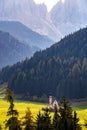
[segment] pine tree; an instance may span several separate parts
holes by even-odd
[[[25,113],[25,116],[21,119],[24,119],[23,123],[24,129],[25,130],[33,130],[34,126],[32,113],[31,112],[29,108],[28,107]]]
[[[77,118],[77,114],[75,110],[74,112],[73,123],[73,130],[81,130],[81,127],[79,123],[77,122],[79,122],[79,118]]]
[[[73,111],[68,101],[63,97],[61,101],[61,106],[59,110],[60,118],[60,125],[59,130],[81,130],[81,127],[79,123],[77,122],[79,122],[79,118],[77,118],[77,114],[74,110],[74,114],[73,116]]]
[[[44,128],[44,130],[50,130],[51,124],[51,117],[49,112],[48,109],[44,112],[43,118]]]
[[[71,128],[70,127],[72,123],[72,108],[70,106],[69,102],[63,97],[60,103],[61,103],[61,106],[59,112],[61,117],[60,122],[60,127],[61,125],[60,130],[70,130]]]
[[[55,130],[59,130],[60,126],[60,116],[58,111],[57,110],[56,108],[54,113],[53,120],[53,129]]]
[[[36,122],[37,126],[37,130],[42,130],[43,128],[43,116],[40,111],[37,115]]]
[[[8,128],[10,130],[21,130],[20,123],[20,121],[18,119],[18,114],[17,110],[14,109],[14,101],[12,93],[10,89],[8,87],[6,90],[7,101],[11,104],[10,105],[7,112],[7,117],[9,117],[8,120],[5,120],[5,129]]]
[[[42,115],[39,111],[39,115],[38,113],[36,121],[37,125],[37,130],[50,130],[51,126],[51,118],[50,114],[46,108],[46,110]]]

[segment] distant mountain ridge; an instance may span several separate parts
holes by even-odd
[[[54,41],[53,41],[46,36],[42,35],[39,34],[33,31],[21,23],[20,22],[12,21],[0,21],[0,30],[4,31],[5,32],[9,32],[10,34],[21,42],[23,42],[23,43],[28,45],[32,48],[36,48],[36,50],[43,49],[47,47],[48,47],[54,43]]]
[[[43,4],[37,4],[33,1],[35,0],[7,0],[1,0],[0,3],[0,20],[3,20],[8,21],[6,20],[15,21],[19,21],[26,25],[33,30],[40,33],[41,34],[47,35],[52,39],[55,41],[57,41],[64,37],[66,35],[86,26],[87,24],[87,9],[86,4],[87,6],[87,1],[85,0],[74,0],[76,1],[70,0],[65,0],[64,4],[61,0],[54,6],[52,10],[48,13],[47,10],[46,6]]]
[[[19,41],[8,33],[0,31],[0,68],[5,66],[7,65],[11,65],[19,61],[23,60],[27,57],[28,57],[32,56],[36,49],[37,48],[33,48],[28,45],[25,44]]]
[[[34,2],[34,0],[8,0],[9,1],[5,0],[1,0],[0,5],[0,20],[8,21],[6,20],[15,21],[19,21],[26,25],[33,30],[40,33],[41,34],[47,35],[52,38],[54,37],[57,38],[55,37],[61,38],[61,34],[51,22],[48,15],[46,6],[43,4],[41,4],[39,5]]]
[[[35,53],[34,56],[29,59],[24,60],[24,62],[20,63],[18,63],[10,67],[10,66],[7,67],[2,69],[2,71],[0,73],[0,81],[1,83],[8,82],[9,87],[17,94],[24,94],[32,96],[39,96],[48,95],[46,96],[52,95],[58,98],[60,98],[63,96],[67,97],[68,98],[83,98],[87,97],[87,28],[83,28],[85,29],[81,29],[77,32],[73,34],[67,36],[59,42],[55,44],[49,48],[45,50],[38,52]]]
[[[63,4],[61,0],[60,0],[53,8],[50,13],[50,15],[51,19],[54,24],[60,31],[64,36],[71,33],[72,32],[74,32],[79,29],[87,26],[87,7],[86,9],[87,1],[85,0],[74,0],[76,1],[70,0],[65,0],[65,1]]]

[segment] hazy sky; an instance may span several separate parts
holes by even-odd
[[[34,0],[35,2],[39,4],[44,2],[47,6],[48,11],[50,11],[52,8],[59,0]],[[65,1],[63,0],[62,0],[63,2]]]

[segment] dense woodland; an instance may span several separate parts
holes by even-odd
[[[59,42],[50,47],[45,50],[41,51],[35,53],[34,56],[29,59],[27,58],[23,61],[16,64],[12,66],[8,66],[2,69],[0,73],[0,82],[1,84],[5,82],[7,82],[12,91],[17,94],[24,94],[32,96],[35,95],[41,97],[39,96],[46,95],[52,95],[58,98],[64,96],[68,98],[85,98],[87,95],[87,28],[83,28],[85,29],[80,29],[79,31],[74,33],[67,36]]]

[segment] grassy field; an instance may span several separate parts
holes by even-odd
[[[15,108],[19,113],[19,118],[23,117],[25,114],[26,108],[29,107],[32,113],[34,118],[35,118],[37,114],[42,108],[43,107],[44,107],[48,106],[40,103],[25,102],[19,101],[15,101],[14,104],[15,104]],[[3,121],[4,122],[6,118],[6,114],[9,106],[9,103],[6,101],[2,99],[0,99],[0,124],[4,127],[4,125]],[[3,130],[5,129],[3,127]]]
[[[20,101],[16,101],[14,102],[15,104],[15,109],[18,110],[19,114],[19,118],[23,117],[25,113],[27,107],[29,107],[34,117],[35,118],[37,114],[42,108],[43,107],[47,107],[47,105],[38,103],[26,102]],[[8,102],[2,99],[0,99],[0,124],[4,127],[4,125],[3,121],[5,121],[6,117],[7,109],[8,111],[9,103]],[[74,110],[76,110],[78,114],[78,116],[80,119],[80,123],[83,124],[84,124],[84,119],[86,119],[87,117],[87,109],[85,108],[81,109],[83,108],[79,108],[78,110],[78,107],[74,107]],[[85,130],[87,129],[83,127],[83,130]],[[3,129],[4,130],[4,128]]]

